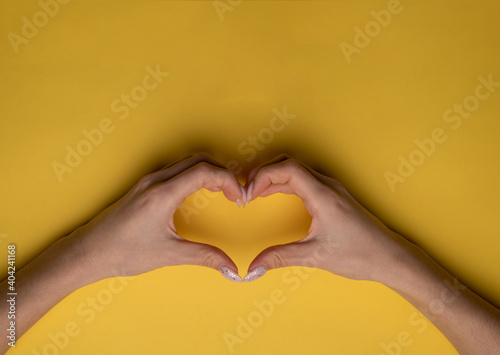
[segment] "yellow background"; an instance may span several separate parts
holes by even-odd
[[[374,18],[369,12],[387,9],[388,1],[250,1],[223,3],[231,8],[220,17],[211,1],[73,1],[61,6],[57,14],[15,53],[7,34],[20,34],[24,16],[30,20],[41,7],[36,1],[1,1],[0,167],[0,227],[3,264],[8,242],[18,245],[18,265],[24,265],[38,253],[124,194],[140,177],[190,153],[206,149],[224,163],[235,159],[245,171],[284,151],[343,182],[357,199],[394,229],[420,245],[469,286],[493,302],[500,305],[499,210],[500,89],[495,91],[456,131],[442,118],[445,111],[474,93],[480,75],[500,81],[500,3],[496,1],[401,1],[402,11],[348,62],[339,45],[344,42],[353,45],[356,26],[362,29]],[[163,269],[109,285],[110,279],[78,290],[61,302],[18,341],[14,354],[231,354],[223,338],[225,332],[237,336],[239,317],[246,320],[258,310],[254,303],[269,300],[274,289],[283,294],[283,300],[250,336],[234,346],[234,354],[385,354],[382,346],[410,334],[402,354],[457,354],[444,337],[428,322],[413,323],[422,318],[406,301],[379,284],[346,280],[319,270],[294,268],[272,271],[252,284],[232,284],[213,270],[190,266]],[[269,245],[300,239],[308,230],[309,217],[297,197],[279,195],[257,200],[244,209],[217,196],[187,222],[180,214],[175,215],[179,231],[186,238],[217,245],[233,257],[243,276],[254,255]],[[385,171],[397,172],[400,155],[407,158],[416,147],[414,140],[429,138],[435,128],[443,128],[448,138],[392,193],[384,177]],[[85,138],[81,130],[94,130],[105,116],[116,126],[71,173],[64,174],[60,183],[53,169],[53,162],[65,163],[67,146],[74,148]],[[142,83],[148,65],[171,74],[121,121],[110,104]],[[237,146],[268,126],[274,110],[286,107],[287,112],[297,116],[249,162]],[[79,334],[55,350],[50,336],[62,332],[68,324],[78,326]],[[88,299],[110,295],[110,286],[116,292],[90,321]],[[196,203],[189,197],[186,206]]]

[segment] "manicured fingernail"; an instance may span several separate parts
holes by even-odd
[[[250,282],[258,279],[264,275],[268,270],[266,266],[260,265],[262,266],[260,266],[256,268],[251,271],[244,277],[243,282]]]
[[[253,182],[249,185],[247,195],[247,203],[249,203],[251,201],[252,193],[254,182]]]
[[[241,200],[239,199],[236,200],[238,207],[241,207]]]
[[[240,187],[242,194],[242,207],[244,207],[246,203],[247,199],[246,201],[246,194],[244,189],[243,186],[240,185]]]
[[[233,270],[225,266],[221,266],[220,269],[221,274],[226,278],[231,281],[235,282],[240,283],[242,282],[242,278]]]

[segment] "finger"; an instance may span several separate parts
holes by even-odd
[[[161,169],[158,173],[162,172],[162,174],[158,174],[159,181],[157,182],[165,181],[177,175],[195,165],[201,162],[205,162],[218,167],[224,168],[223,164],[222,164],[206,153],[198,153],[176,163],[165,169],[165,174]]]
[[[212,157],[205,153],[199,153],[188,157],[170,165],[158,171],[148,175],[142,178],[138,185],[138,189],[141,191],[145,191],[150,187],[156,184],[164,182],[176,176],[184,171],[201,162],[205,162],[215,166],[223,168],[223,165],[212,158]]]
[[[236,265],[227,254],[220,249],[216,247],[206,244],[191,242],[183,239],[179,237],[174,240],[174,245],[172,249],[175,253],[175,256],[168,256],[174,259],[169,261],[169,264],[182,265],[197,265],[211,268],[217,270],[230,280],[236,282],[241,282],[242,280],[238,273],[238,269]]]
[[[252,196],[255,197],[257,196],[253,193],[253,182],[259,170],[260,170],[264,167],[288,160],[292,160],[301,166],[308,172],[318,180],[324,184],[332,188],[336,189],[340,183],[333,179],[327,176],[321,174],[317,172],[305,164],[301,162],[292,159],[288,154],[282,154],[278,156],[267,162],[262,164],[255,168],[249,173],[247,181],[245,185],[248,195],[248,202],[252,201]],[[282,186],[270,186],[264,191],[259,194],[260,197],[264,197],[278,192],[288,194],[293,194],[293,191],[286,184],[282,184]]]
[[[257,167],[251,170],[248,176],[246,186],[248,186],[254,180],[255,176],[260,169],[265,166],[271,165],[290,159],[292,159],[289,155],[285,154],[281,154],[269,161],[260,165]],[[325,175],[321,174],[302,162],[297,161],[298,165],[299,164],[312,175],[317,179],[326,185],[330,186],[333,188],[337,187],[338,182],[334,179]]]
[[[245,187],[249,186],[250,183],[254,181],[255,176],[259,170],[265,166],[271,165],[274,164],[290,159],[290,156],[289,156],[285,154],[281,154],[270,160],[270,161],[261,164],[255,168],[251,170],[249,174],[248,173],[247,181]]]
[[[171,163],[165,166],[158,171],[160,171],[168,169],[177,164],[194,156],[194,154],[190,154],[177,161]]]
[[[283,193],[293,193],[301,198],[306,208],[312,216],[316,215],[326,191],[330,189],[316,179],[297,162],[291,159],[288,159],[272,165],[265,166],[258,171],[253,181],[252,198],[262,195],[266,196],[272,193],[282,192]]]
[[[305,170],[306,170],[319,181],[328,186],[339,192],[341,192],[338,190],[343,190],[345,189],[341,183],[335,179],[328,176],[322,174],[318,172],[306,165],[301,162],[300,163]]]
[[[316,267],[322,268],[324,260],[328,258],[328,254],[319,245],[314,239],[307,241],[302,241],[281,245],[273,246],[268,248],[263,251],[253,260],[248,269],[248,272],[244,279],[245,282],[253,281],[263,276],[268,270],[286,267],[295,266]]]
[[[233,173],[226,169],[217,167],[205,162],[200,162],[162,184],[160,188],[165,189],[165,196],[173,203],[175,210],[179,207],[185,199],[188,196],[203,188],[213,191],[222,191],[228,200],[235,201],[239,199],[243,199],[243,192],[241,186]]]
[[[192,167],[201,162],[205,162],[212,165],[223,168],[222,164],[214,160],[212,157],[205,153],[200,153],[195,155],[191,155],[156,172],[145,176],[139,181],[131,192],[132,194],[142,193],[152,186],[166,181],[178,175],[184,171]]]
[[[264,197],[277,193],[290,194],[294,194],[294,192],[290,187],[289,185],[285,184],[272,184],[265,190],[261,193],[260,192],[259,197]]]
[[[341,183],[334,179],[318,172],[302,162],[294,160],[299,164],[307,171],[318,180],[324,184],[336,190],[344,190],[343,186]],[[289,159],[293,160],[289,155],[285,154],[281,154],[269,161],[258,166],[250,171],[247,180],[245,187],[248,189],[250,184],[252,183],[257,173],[262,167],[275,164]],[[265,196],[261,194],[262,198]],[[272,194],[271,192],[266,195]]]

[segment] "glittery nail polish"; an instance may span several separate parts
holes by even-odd
[[[241,207],[241,200],[239,199],[236,200],[238,207]]]
[[[240,185],[240,187],[242,194],[242,207],[244,207],[246,203],[246,194],[244,189],[243,186]]]
[[[236,272],[229,268],[225,266],[221,266],[220,269],[221,274],[229,280],[234,282],[241,283],[242,281],[242,279]]]
[[[252,195],[252,193],[254,182],[252,182],[249,186],[247,192],[248,190],[247,195],[247,203],[249,203],[251,199]]]
[[[266,266],[262,265],[258,267],[249,272],[244,278],[243,281],[246,282],[250,282],[258,279],[264,275],[268,270]]]

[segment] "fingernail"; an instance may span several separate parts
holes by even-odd
[[[246,203],[246,194],[244,189],[243,186],[240,185],[240,187],[242,194],[242,198],[243,198],[242,202],[242,206],[244,207]]]
[[[251,200],[252,193],[254,182],[253,182],[249,185],[247,195],[247,202],[248,204]]]
[[[238,207],[242,207],[240,206],[241,204],[241,200],[239,199],[236,200]]]
[[[251,271],[244,277],[243,282],[250,282],[258,279],[264,275],[268,270],[266,266],[260,265],[262,266],[260,266],[256,268]]]
[[[228,267],[224,266],[221,266],[220,269],[221,274],[226,278],[231,281],[235,282],[240,283],[242,282],[242,278],[233,270]]]

